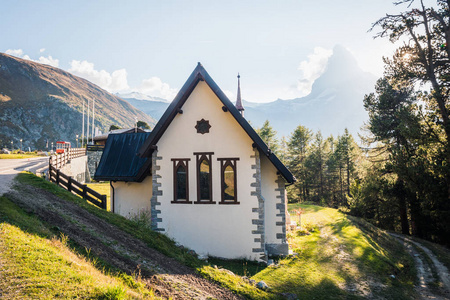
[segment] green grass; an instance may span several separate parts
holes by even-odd
[[[68,298],[99,299],[132,299],[141,298],[154,299],[153,293],[145,288],[144,284],[123,273],[108,274],[98,269],[95,262],[80,255],[67,245],[67,237],[60,234],[59,238],[54,235],[51,229],[34,216],[29,215],[5,197],[0,197],[0,295],[6,299],[28,298],[41,299]]]
[[[289,242],[298,256],[280,260],[278,265],[264,269],[253,277],[256,281],[263,280],[271,287],[273,293],[294,293],[301,299],[345,299],[358,298],[365,295],[353,292],[355,284],[363,284],[367,282],[369,288],[371,280],[375,279],[385,286],[382,292],[375,290],[367,291],[373,294],[382,293],[383,297],[394,299],[407,299],[411,297],[409,290],[412,290],[415,276],[412,260],[399,244],[384,232],[359,219],[348,217],[334,209],[308,205],[297,205],[289,205],[290,211],[301,207],[304,211],[301,218],[302,226],[310,231],[310,235],[300,235],[295,232],[289,233]],[[395,280],[389,275],[396,275]]]
[[[107,196],[107,211],[111,211],[111,207],[110,190],[110,183],[108,182],[101,182],[97,183],[88,183],[87,186],[92,189],[101,194]]]
[[[188,253],[188,249],[184,248],[180,248],[176,246],[173,240],[162,234],[153,231],[145,226],[140,226],[140,224],[116,214],[101,209],[88,203],[81,198],[54,184],[32,174],[23,172],[19,174],[16,178],[19,182],[31,185],[48,191],[61,198],[74,203],[84,208],[91,213],[104,220],[116,226],[126,232],[146,243],[149,247],[157,250],[167,256],[171,257],[188,266],[195,268],[203,265],[203,262],[192,255]]]
[[[15,154],[0,154],[0,159],[23,159],[27,158],[42,157],[37,155],[33,152],[28,152],[24,154],[13,153]]]
[[[267,293],[259,290],[246,282],[239,276],[233,276],[222,270],[216,269],[189,253],[189,249],[177,247],[174,241],[162,234],[155,232],[148,228],[147,222],[133,221],[116,214],[102,210],[88,203],[79,197],[52,183],[46,181],[30,173],[22,172],[16,178],[19,182],[37,187],[48,191],[59,197],[72,202],[84,208],[93,214],[116,226],[124,231],[141,240],[149,247],[155,249],[169,257],[171,257],[184,264],[197,270],[200,275],[217,282],[221,285],[230,289],[233,291],[254,299],[264,299],[268,297]]]
[[[415,277],[412,258],[404,251],[402,246],[383,231],[362,220],[347,216],[333,209],[310,205],[301,205],[304,211],[301,221],[303,231],[288,233],[289,243],[297,255],[279,260],[275,266],[263,267],[257,264],[243,261],[231,261],[212,258],[206,263],[189,254],[187,249],[176,247],[173,241],[164,235],[152,231],[146,226],[92,206],[78,197],[51,183],[45,181],[31,174],[22,173],[17,177],[20,182],[30,184],[47,190],[62,198],[80,205],[90,212],[140,239],[150,247],[195,269],[204,277],[213,280],[235,292],[251,299],[282,299],[281,293],[295,293],[299,299],[349,299],[364,298],[365,293],[388,299],[411,299]],[[240,276],[245,275],[258,282],[262,279],[272,288],[268,291],[262,291],[254,287]],[[354,292],[357,285],[365,286],[360,293]],[[289,206],[290,212],[300,206],[296,204]],[[372,282],[378,282],[379,288],[373,288]],[[224,269],[230,269],[236,276]]]

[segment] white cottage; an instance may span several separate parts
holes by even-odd
[[[273,153],[244,118],[239,86],[236,106],[229,100],[199,63],[151,133],[134,133],[109,136],[94,179],[111,181],[112,208],[114,212],[127,217],[143,211],[151,213],[152,227],[200,254],[225,258],[245,258],[253,260],[267,259],[267,255],[287,255],[289,250],[286,238],[286,197],[285,186],[294,182],[295,178]]]

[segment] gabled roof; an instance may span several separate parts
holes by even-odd
[[[223,104],[225,109],[229,111],[236,120],[254,142],[253,146],[259,149],[262,154],[266,155],[273,164],[288,183],[293,183],[296,179],[292,174],[268,147],[256,132],[222,91],[199,62],[198,64],[188,79],[156,125],[148,138],[139,150],[140,157],[150,157],[152,153],[156,148],[157,143],[175,117],[179,112],[199,81],[204,81],[216,95]],[[142,167],[137,176],[136,181],[142,181],[148,171]]]
[[[97,169],[94,176],[94,180],[125,181],[136,181],[135,179],[140,169],[144,167],[148,170],[148,165],[152,161],[146,157],[143,158],[137,155],[138,150],[149,136],[151,132],[140,132],[136,133],[132,133],[110,134],[107,139],[103,153]]]

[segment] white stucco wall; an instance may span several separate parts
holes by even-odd
[[[86,172],[87,164],[87,156],[83,156],[71,159],[68,164],[64,165],[61,169],[61,173],[62,172],[67,175],[73,177],[75,177],[79,174],[83,174]]]
[[[158,143],[158,156],[163,158],[157,162],[162,167],[156,173],[162,177],[157,180],[161,183],[162,196],[158,196],[158,200],[161,204],[156,208],[161,211],[159,216],[162,220],[158,225],[169,236],[200,254],[229,258],[245,257],[251,259],[258,259],[261,254],[252,252],[252,248],[259,248],[260,244],[253,241],[259,236],[251,233],[257,228],[252,223],[252,219],[258,219],[258,214],[252,212],[252,208],[258,208],[258,198],[250,193],[256,189],[249,185],[256,180],[252,177],[256,170],[251,168],[255,161],[252,141],[230,113],[222,110],[223,105],[206,83],[200,82],[191,94],[182,108],[183,113],[176,116]],[[172,204],[173,196],[173,165],[172,158],[190,158],[189,165],[189,200],[193,202],[197,201],[196,158],[193,152],[214,152],[212,159],[212,186],[213,200],[217,204]],[[236,205],[221,205],[220,162],[216,158],[234,158],[239,157],[237,164],[237,197],[240,204]],[[202,119],[209,120],[211,127],[209,133],[199,134],[195,128],[197,121]]]
[[[112,184],[114,187],[114,197],[111,197],[111,201],[114,201],[114,212],[128,218],[132,217],[142,211],[148,211],[150,217],[150,202],[152,195],[152,176],[147,176],[141,183],[137,182],[113,182]],[[113,190],[111,187],[111,191],[110,195],[113,195]]]
[[[261,161],[262,193],[265,200],[265,239],[266,243],[276,244],[281,243],[281,240],[276,238],[277,233],[282,233],[282,229],[280,226],[276,226],[276,222],[281,222],[283,218],[275,216],[281,212],[276,208],[276,204],[281,202],[281,199],[275,198],[280,195],[280,192],[275,190],[278,189],[278,184],[275,182],[278,178],[277,174],[277,170],[266,156],[261,156]]]

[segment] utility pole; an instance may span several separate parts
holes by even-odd
[[[86,144],[90,143],[89,142],[89,123],[90,107],[90,99],[88,99],[88,103],[87,116],[87,135]]]
[[[83,147],[84,142],[85,126],[85,101],[83,98],[83,111],[82,124],[82,128],[81,143],[81,147]]]
[[[92,144],[94,144],[94,128],[95,112],[95,97],[93,100],[92,114],[93,112],[92,119]]]

